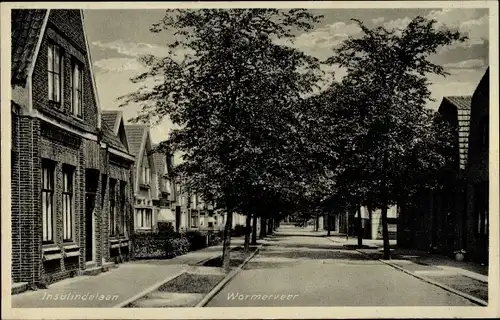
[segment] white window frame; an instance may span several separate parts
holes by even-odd
[[[42,161],[42,190],[41,194],[42,210],[42,241],[45,243],[54,243],[54,232],[55,228],[54,223],[54,202],[55,176],[55,166],[48,162]]]
[[[120,184],[120,213],[119,211],[120,219],[120,226],[119,231],[120,229],[120,235],[125,235],[127,234],[126,213],[127,208],[126,207],[126,189],[127,185],[126,182],[121,181]]]
[[[151,229],[152,227],[152,209],[148,208],[136,208],[136,225],[137,229]]]
[[[68,166],[63,166],[63,190],[62,194],[63,214],[63,241],[74,241],[74,234],[73,230],[74,226],[74,177],[74,169]]]
[[[83,65],[78,61],[74,58],[72,67],[71,86],[71,106],[73,115],[77,117],[81,118],[83,114]]]
[[[112,236],[116,236],[116,225],[117,227],[116,218],[116,187],[117,181],[113,179],[110,179],[109,196],[109,235]]]
[[[48,80],[48,96],[49,100],[58,103],[62,103],[63,89],[63,65],[64,61],[63,56],[63,52],[62,48],[58,45],[53,43],[48,43],[48,58],[47,62]],[[56,90],[56,83],[58,83],[58,90]],[[56,63],[59,63],[57,68]]]

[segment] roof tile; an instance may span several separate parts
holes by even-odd
[[[11,81],[14,83],[23,83],[27,78],[29,67],[33,60],[33,56],[36,48],[36,45],[41,34],[43,23],[47,10],[41,9],[14,9],[11,13],[11,43],[12,47],[11,56]]]
[[[115,128],[116,120],[121,111],[118,110],[102,110],[101,115],[101,120],[104,121],[102,122],[107,124],[107,125],[112,131],[113,132]]]
[[[126,126],[125,124],[125,129],[128,141],[130,153],[137,157],[138,156],[139,156],[141,146],[145,131],[146,130],[148,129],[147,125],[135,124],[127,124]]]
[[[468,143],[468,139],[470,128],[470,122],[471,104],[472,96],[447,96],[442,99],[445,100],[454,106],[457,110],[457,117],[459,129],[459,143],[460,165],[460,169],[464,169],[467,163]]]

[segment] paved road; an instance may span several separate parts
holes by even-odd
[[[370,258],[354,250],[345,250],[341,244],[335,243],[324,237],[319,237],[312,231],[287,226],[280,229],[274,238],[266,243],[259,254],[255,256],[243,270],[210,301],[207,307],[279,306],[474,306],[476,305],[463,298],[415,278],[378,261]]]

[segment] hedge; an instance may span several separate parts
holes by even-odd
[[[139,259],[153,259],[172,258],[187,253],[190,247],[190,243],[188,239],[178,234],[159,232],[157,233],[137,234],[133,236],[134,246],[133,257]]]

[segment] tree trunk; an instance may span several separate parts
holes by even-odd
[[[381,213],[382,223],[383,243],[384,250],[383,259],[386,260],[391,260],[390,251],[389,235],[388,228],[388,224],[387,213],[388,209],[387,207],[387,203],[385,203],[382,208]]]
[[[368,205],[368,209],[369,217],[369,232],[368,232],[369,234],[369,238],[372,239],[373,239],[372,228],[372,209],[371,205]]]
[[[267,221],[267,227],[268,227],[267,231],[267,235],[271,235],[273,232],[273,218],[268,218]]]
[[[261,225],[260,234],[260,238],[265,238],[266,236],[266,219],[263,215],[263,217],[261,217]]]
[[[252,234],[251,243],[252,245],[256,245],[257,243],[257,217],[255,213],[254,214],[252,220]]]
[[[231,237],[232,219],[233,214],[232,210],[227,209],[227,217],[225,226],[224,230],[223,251],[223,268],[227,271],[229,271],[230,265],[230,255]]]
[[[349,238],[349,210],[347,206],[345,210],[346,216],[346,239],[348,242]]]
[[[362,248],[363,231],[362,222],[361,210],[361,206],[358,206],[358,215],[357,222],[358,244],[358,248]]]
[[[327,236],[331,236],[331,213],[329,209],[326,210],[328,210],[327,213]]]
[[[250,242],[251,218],[251,213],[247,213],[246,220],[245,230],[244,239],[244,249],[245,251],[249,251]]]
[[[315,230],[316,232],[319,231],[319,215],[316,215],[315,220]]]

